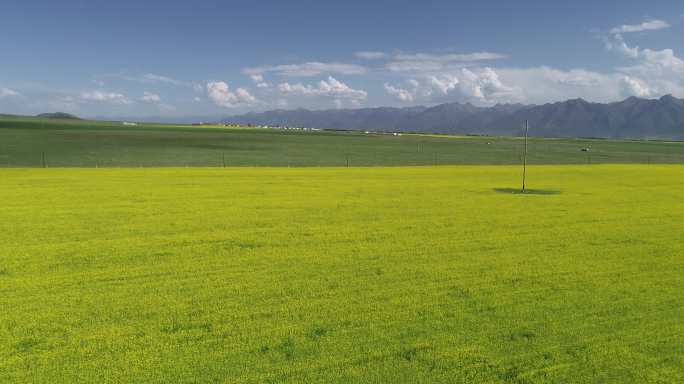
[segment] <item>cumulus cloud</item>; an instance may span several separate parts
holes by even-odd
[[[604,37],[605,46],[608,50],[619,54],[633,63],[629,65],[620,67],[616,69],[620,75],[618,84],[623,94],[644,97],[650,97],[670,93],[682,95],[684,91],[684,60],[676,55],[674,50],[668,48],[660,50],[654,50],[630,45],[625,40],[624,34],[665,29],[670,28],[670,24],[662,20],[652,19],[639,24],[618,26],[610,30],[611,35]]]
[[[622,71],[630,73],[638,73],[645,76],[647,75],[654,76],[663,75],[672,77],[684,74],[684,60],[676,56],[672,49],[655,50],[634,48],[634,55],[628,55],[632,58],[637,59],[637,63],[632,66],[618,68]]]
[[[460,83],[458,76],[450,74],[437,75],[439,76],[432,75],[427,77],[427,83],[430,88],[429,92],[430,94],[434,89],[443,95],[447,95],[451,91]],[[469,71],[468,73],[473,73]]]
[[[253,104],[257,102],[256,98],[249,93],[245,88],[238,88],[233,92],[225,82],[220,81],[218,82],[210,82],[206,84],[207,95],[216,105],[227,108],[232,108],[245,105]]]
[[[669,28],[672,26],[667,22],[662,20],[654,19],[645,21],[639,24],[625,25],[618,26],[611,29],[609,33],[616,34],[631,33],[649,31]]]
[[[546,67],[535,67],[533,68],[516,68],[496,69],[503,83],[520,90],[522,102],[540,104],[550,102],[561,101],[573,98],[583,98],[590,101],[599,102],[613,102],[631,96],[646,98],[658,97],[668,93],[684,95],[684,89],[668,80],[658,79],[646,79],[618,71],[614,72],[596,72],[582,69],[562,70]]]
[[[413,102],[415,98],[415,91],[410,90],[394,86],[385,82],[384,87],[385,91],[399,100],[403,102]]]
[[[605,39],[606,47],[609,51],[617,52],[625,58],[632,61],[631,65],[624,66],[617,68],[617,72],[627,76],[627,81],[623,75],[619,83],[623,91],[630,90],[630,95],[637,95],[641,94],[655,96],[670,93],[684,96],[684,59],[678,57],[672,49],[653,50],[646,48],[642,49],[636,46],[630,46],[619,33],[618,34]]]
[[[637,25],[616,27],[604,39],[608,50],[617,53],[630,63],[605,72],[592,71],[580,68],[564,70],[544,66],[527,68],[493,67],[481,67],[478,60],[497,59],[504,55],[494,54],[450,54],[446,55],[406,54],[395,55],[386,65],[390,73],[400,78],[409,74],[411,79],[398,84],[384,83],[384,91],[401,102],[470,102],[483,105],[502,102],[546,103],[580,97],[588,100],[600,102],[612,102],[630,96],[645,97],[658,97],[668,93],[684,97],[684,60],[671,49],[656,50],[632,46],[625,39],[627,33],[667,28],[666,23],[651,21]]]
[[[124,95],[120,93],[109,92],[95,91],[88,92],[84,92],[80,94],[80,100],[86,102],[105,103],[112,104],[125,105],[132,104],[132,101]]]
[[[480,101],[488,103],[518,101],[521,99],[518,88],[512,87],[505,84],[501,81],[497,72],[490,68],[485,68],[481,70],[473,71],[465,68],[461,70],[463,75],[460,81],[462,91],[466,89],[465,94]]]
[[[0,98],[11,97],[18,96],[19,94],[18,92],[12,89],[8,88],[4,88],[0,87]]]
[[[383,87],[387,93],[404,102],[411,102],[419,99],[431,102],[458,101],[463,102],[472,102],[478,104],[490,104],[500,102],[512,102],[521,100],[520,89],[504,84],[495,70],[487,67],[483,68],[462,68],[456,72],[436,74],[425,74],[420,80],[410,79],[405,82],[410,86],[404,88],[387,84]]]
[[[520,102],[540,104],[550,102],[561,101],[574,98],[583,98],[591,101],[602,102],[614,101],[622,98],[621,88],[619,83],[621,75],[613,73],[602,73],[583,69],[561,70],[545,66],[526,68],[500,68],[495,70],[503,83],[519,91],[519,98]]]
[[[345,99],[364,100],[367,96],[367,91],[354,89],[331,76],[328,76],[327,80],[321,80],[315,85],[305,85],[301,83],[291,84],[287,82],[278,85],[278,89],[282,94],[309,96],[318,96],[333,97],[339,99]]]
[[[645,98],[653,96],[653,93],[649,87],[644,81],[640,79],[627,76],[623,76],[621,79],[621,83],[623,94],[631,96],[635,96]]]
[[[359,51],[354,53],[354,56],[360,59],[367,60],[376,60],[383,59],[387,57],[387,54],[383,52],[377,51]]]
[[[367,69],[365,67],[353,64],[338,63],[308,62],[307,63],[286,65],[266,66],[255,67],[243,69],[243,73],[250,75],[262,75],[266,73],[274,73],[280,76],[291,77],[311,77],[323,74],[361,75],[367,73]]]
[[[145,91],[143,95],[139,100],[143,102],[156,104],[161,102],[161,97],[157,94]]]
[[[631,58],[637,58],[639,54],[639,49],[636,47],[632,47],[628,46],[621,35],[617,33],[617,35],[605,37],[604,39],[605,46],[607,50],[621,53],[622,54]]]
[[[269,88],[270,86],[271,85],[264,81],[264,79],[263,75],[259,74],[251,74],[253,75],[249,75],[251,79],[256,85],[259,88]]]

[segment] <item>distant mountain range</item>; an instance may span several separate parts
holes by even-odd
[[[36,117],[52,119],[63,119],[80,120],[80,118],[74,115],[68,113],[60,112],[55,112],[53,113],[44,113],[36,115]]]
[[[271,111],[238,115],[223,119],[227,123],[307,127],[380,131],[427,132],[442,133],[488,135],[519,135],[523,121],[530,120],[530,135],[552,137],[577,137],[655,139],[684,139],[684,100],[669,95],[656,99],[644,99],[633,97],[614,103],[594,103],[576,99],[542,105],[500,104],[490,107],[478,107],[471,104],[450,103],[429,107],[340,109],[312,111],[304,109]]]
[[[193,115],[179,116],[147,116],[125,115],[95,115],[88,117],[89,119],[103,121],[124,121],[144,123],[182,124],[202,123],[200,122],[209,123],[215,123],[221,121],[226,115],[216,115],[212,116],[204,115],[191,116]]]

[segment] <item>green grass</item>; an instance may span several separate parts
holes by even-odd
[[[236,166],[369,166],[443,165],[454,164],[519,164],[522,147],[521,139],[501,137],[454,137],[434,135],[404,135],[397,137],[385,135],[369,135],[359,132],[305,132],[264,129],[230,129],[218,127],[174,126],[147,124],[131,127],[109,122],[51,120],[45,119],[6,117],[0,119],[0,167],[42,167],[45,163],[49,167],[172,167],[195,166],[211,167]],[[546,139],[536,138],[531,140],[529,162],[534,164],[637,163],[684,163],[684,142],[632,141],[572,139]],[[591,152],[581,152],[588,146]]]
[[[517,194],[504,190],[519,185],[519,167],[500,166],[362,168],[100,169],[0,169],[0,382],[54,383],[59,382],[198,382],[254,383],[275,382],[515,383],[684,383],[684,202],[684,167],[675,165],[582,165],[574,166],[531,166],[528,187],[553,194]]]

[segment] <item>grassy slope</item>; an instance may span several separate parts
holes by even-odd
[[[349,382],[684,382],[684,245],[679,235],[684,232],[684,166],[596,166],[534,166],[530,172],[530,186],[560,194],[522,196],[494,192],[494,188],[516,187],[520,173],[517,167],[241,169],[2,170],[0,194],[0,382]]]
[[[400,137],[372,136],[349,132],[316,132],[310,133],[257,129],[226,129],[215,127],[172,126],[147,124],[133,127],[104,122],[55,120],[28,118],[0,118],[0,167],[41,167],[44,152],[48,167],[83,167],[222,166],[224,157],[227,166],[345,166],[348,158],[351,165],[383,165],[482,164],[518,164],[522,141],[514,138],[489,138],[404,135]],[[684,163],[684,143],[646,142],[597,140],[533,139],[530,148],[530,162],[539,164],[578,163]],[[580,152],[582,147],[591,147],[591,153]]]

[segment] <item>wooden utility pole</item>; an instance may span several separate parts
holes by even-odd
[[[527,158],[527,154],[528,138],[529,124],[528,120],[525,121],[524,134],[524,142],[523,161],[523,165],[522,186],[522,192],[525,192],[526,170]]]

